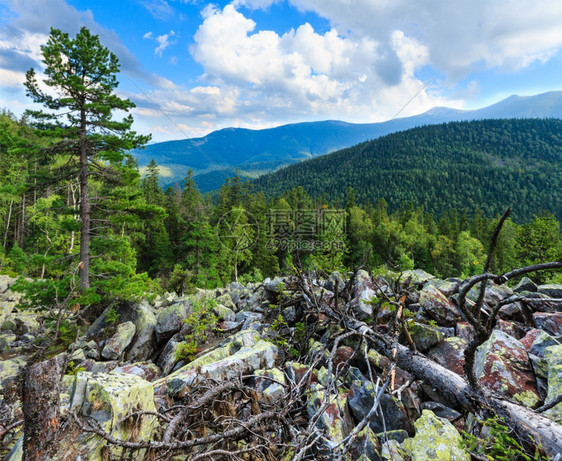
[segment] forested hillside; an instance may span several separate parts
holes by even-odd
[[[499,213],[509,205],[517,204],[512,217],[519,221],[527,220],[539,210],[547,210],[562,218],[562,121],[557,119],[514,119],[459,122],[421,127],[393,134],[321,157],[288,167],[255,180],[257,188],[270,196],[278,195],[296,185],[301,185],[314,197],[323,196],[344,201],[348,185],[354,187],[359,203],[385,198],[390,210],[395,211],[404,203],[411,202],[438,216],[445,210],[467,208],[470,213],[479,207],[488,217]]]

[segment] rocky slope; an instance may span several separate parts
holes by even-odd
[[[465,383],[464,352],[475,331],[458,310],[460,280],[440,280],[422,271],[374,277],[363,270],[346,278],[336,272],[323,280],[312,274],[265,281],[261,284],[237,284],[188,296],[171,294],[106,310],[69,349],[42,365],[64,370],[58,395],[60,409],[53,441],[42,459],[67,460],[149,459],[348,460],[457,460],[484,459],[478,449],[494,454],[485,443],[461,444],[461,430],[485,439],[501,437],[490,429],[490,410],[428,382],[425,372],[416,372],[403,357],[410,354]],[[528,278],[513,287],[488,283],[482,305],[484,319],[498,305],[499,313],[489,337],[476,351],[474,370],[483,394],[532,409],[557,402],[562,392],[562,285],[535,286]],[[26,443],[22,411],[22,376],[35,351],[33,344],[45,329],[45,313],[18,309],[18,296],[9,289],[14,280],[0,275],[0,455],[11,461],[21,461]],[[553,434],[562,431],[562,402],[533,413],[547,421]],[[560,440],[543,447],[545,459],[554,458]],[[479,289],[471,288],[465,300],[469,306],[478,301]],[[46,379],[57,383],[59,378],[51,373]]]

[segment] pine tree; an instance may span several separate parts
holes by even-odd
[[[130,100],[118,98],[114,92],[118,85],[116,76],[120,67],[117,57],[100,43],[98,36],[92,34],[83,26],[75,38],[57,29],[51,29],[48,41],[42,48],[45,78],[43,82],[52,91],[43,91],[33,68],[27,72],[25,85],[29,96],[37,103],[44,105],[48,111],[28,111],[38,126],[58,140],[57,145],[60,152],[65,152],[75,163],[80,181],[80,217],[81,221],[80,256],[80,284],[83,291],[90,287],[91,200],[89,187],[91,174],[95,170],[97,175],[111,175],[112,166],[122,163],[126,151],[143,145],[149,140],[149,136],[138,136],[130,130],[133,120],[130,115],[121,120],[113,119],[113,110],[128,111],[135,106]],[[52,96],[53,90],[58,96]]]

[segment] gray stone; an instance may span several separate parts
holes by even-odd
[[[402,272],[401,280],[404,281],[409,279],[411,285],[416,285],[425,284],[427,281],[437,278],[433,275],[428,273],[421,269],[417,269],[413,270],[407,270]]]
[[[437,417],[444,418],[452,422],[457,420],[462,417],[461,413],[438,402],[427,401],[422,404],[422,408],[425,410],[431,410]]]
[[[439,325],[449,327],[454,327],[459,320],[460,322],[460,315],[456,307],[440,290],[435,287],[427,284],[420,293],[420,298],[419,302],[429,317],[437,321]]]
[[[545,357],[547,362],[548,372],[548,393],[544,404],[548,404],[562,394],[562,345],[548,347],[545,352]],[[562,403],[558,403],[557,405],[543,413],[547,417],[559,423],[562,423]]]
[[[530,279],[526,277],[523,277],[519,283],[513,288],[513,292],[516,293],[521,293],[526,291],[529,292],[536,292],[537,290],[537,285]]]
[[[154,329],[157,343],[160,344],[168,340],[184,326],[184,320],[190,315],[191,311],[190,305],[187,303],[176,303],[164,308],[163,308],[157,316],[156,325]]]
[[[420,351],[424,351],[439,343],[445,339],[445,335],[435,327],[411,321],[407,325],[408,329],[417,349]]]
[[[117,330],[113,336],[109,339],[107,341],[101,353],[102,357],[109,360],[116,360],[123,356],[125,350],[131,343],[136,331],[136,327],[132,322],[128,321],[120,324],[117,326]]]
[[[406,410],[403,404],[397,399],[387,394],[383,394],[380,401],[380,407],[384,416],[386,424],[386,430],[406,430],[409,434],[413,434],[413,427]],[[375,394],[375,389],[373,385],[370,381],[354,381],[350,389],[347,401],[352,412],[356,419],[360,421],[368,414],[374,404]],[[381,417],[378,413],[370,422],[369,427],[376,433],[384,432],[385,428]]]

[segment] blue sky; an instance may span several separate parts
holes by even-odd
[[[135,101],[135,128],[142,133],[151,132],[155,141],[196,137],[224,127],[262,128],[304,121],[336,119],[354,122],[372,122],[421,113],[437,105],[468,109],[486,106],[512,94],[527,95],[562,89],[562,3],[558,0],[424,0],[241,0],[213,2],[199,0],[0,0],[0,105],[18,114],[31,106],[22,86],[26,69],[34,67],[41,72],[40,45],[46,41],[51,25],[73,35],[84,25],[100,36],[102,43],[116,53],[122,63],[119,94]]]

